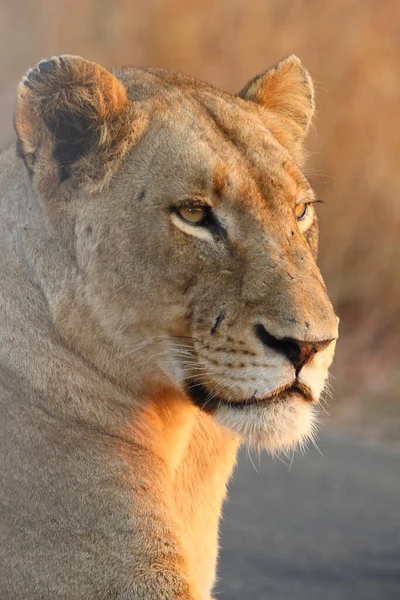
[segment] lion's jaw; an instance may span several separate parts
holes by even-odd
[[[313,438],[315,432],[317,409],[318,403],[328,375],[328,370],[326,365],[309,365],[296,381],[294,373],[287,383],[274,389],[273,378],[268,379],[268,368],[258,380],[252,380],[254,396],[249,401],[239,402],[218,400],[209,411],[218,423],[240,436],[244,443],[253,448],[266,450],[273,453],[279,450],[289,450]],[[330,364],[333,354],[333,348],[327,350],[327,358]],[[207,411],[207,399],[205,399],[205,408]],[[267,393],[264,397],[263,388]]]
[[[212,345],[208,339],[206,345],[194,342],[192,351],[188,342],[172,342],[169,357],[164,371],[171,381],[179,381],[182,390],[198,408],[210,415],[221,425],[239,437],[243,443],[258,450],[263,449],[273,453],[280,450],[289,450],[312,439],[315,433],[319,401],[327,380],[329,367],[334,355],[335,341],[331,342],[327,348],[315,355],[311,362],[301,369],[297,375],[293,366],[284,358],[264,348],[248,344],[239,338],[235,339],[220,332]]]

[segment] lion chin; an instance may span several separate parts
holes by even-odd
[[[315,410],[312,404],[299,395],[294,394],[285,399],[258,405],[253,404],[245,408],[237,408],[233,405],[220,405],[213,415],[216,421],[221,425],[239,436],[250,449],[265,450],[273,454],[290,450],[313,439],[315,432]]]
[[[310,389],[305,385],[297,383],[289,384],[271,394],[265,398],[258,399],[252,398],[242,401],[232,401],[210,395],[203,386],[191,380],[186,382],[187,392],[192,401],[197,407],[211,415],[217,423],[240,437],[242,442],[252,449],[268,451],[273,454],[290,450],[313,439],[316,427],[315,400]]]

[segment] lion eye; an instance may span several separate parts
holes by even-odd
[[[200,225],[205,223],[207,215],[207,207],[201,206],[195,207],[180,207],[176,209],[180,217],[191,224]]]
[[[299,203],[301,204],[297,204],[295,208],[295,214],[298,221],[299,221],[303,219],[307,216],[308,210],[308,205],[304,203]]]

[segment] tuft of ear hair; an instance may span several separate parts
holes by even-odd
[[[278,118],[280,127],[273,127],[273,132],[285,147],[300,161],[302,157],[302,145],[310,127],[315,110],[314,88],[310,75],[296,55],[290,55],[279,62],[274,66],[254,78],[237,94],[245,100],[254,102],[260,105]]]
[[[91,180],[93,187],[104,184],[115,170],[115,166],[130,147],[138,132],[134,126],[135,112],[133,104],[129,101],[123,84],[111,73],[99,65],[76,56],[64,55],[40,62],[23,77],[18,88],[15,115],[15,127],[18,138],[18,149],[31,174],[39,180],[42,174],[47,180],[56,179],[56,185],[73,176],[79,179]]]

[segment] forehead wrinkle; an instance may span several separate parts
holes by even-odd
[[[229,183],[228,166],[223,162],[216,162],[213,167],[212,172],[212,176],[213,190],[216,196],[220,198],[226,195]]]
[[[198,99],[194,97],[194,104],[191,111],[191,119],[200,111],[203,118],[205,114],[208,119],[199,118],[196,122],[197,126],[195,135],[199,136],[199,141],[203,143],[207,153],[211,159],[211,191],[219,200],[224,196],[232,195],[232,190],[229,189],[231,184],[240,183],[242,189],[244,181],[247,188],[254,183],[253,179],[243,163],[243,157],[240,151],[236,146],[234,141],[220,125],[214,117]],[[253,197],[256,192],[253,187]],[[243,188],[240,192],[244,192]]]
[[[262,180],[257,175],[254,168],[255,163],[249,159],[249,149],[239,136],[235,136],[235,132],[222,123],[217,113],[204,103],[197,99],[199,105],[208,118],[208,122],[211,126],[211,130],[216,136],[217,151],[215,147],[212,148],[217,156],[224,162],[227,173],[224,181],[221,180],[221,172],[217,175],[217,186],[213,180],[217,195],[227,188],[228,176],[230,165],[234,168],[235,172],[240,174],[240,194],[242,198],[255,200],[256,197],[260,201],[264,196],[262,188]],[[215,169],[221,171],[221,167],[214,165],[213,176]],[[221,145],[221,136],[222,136],[224,144]],[[227,150],[221,153],[222,148]]]

